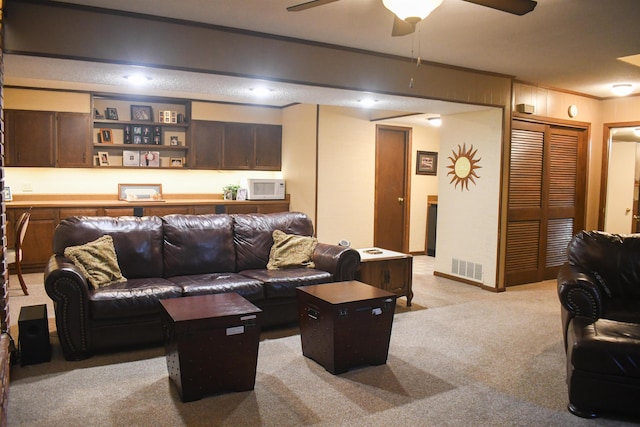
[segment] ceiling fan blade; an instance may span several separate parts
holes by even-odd
[[[394,19],[392,31],[392,36],[396,37],[397,36],[404,36],[415,32],[415,25],[401,19],[394,15]]]
[[[521,16],[533,11],[537,4],[537,1],[531,0],[462,0],[472,3],[488,7],[509,13]]]
[[[312,0],[303,3],[288,7],[287,6],[287,11],[292,12],[303,11],[312,8],[320,6],[334,2],[339,0]]]

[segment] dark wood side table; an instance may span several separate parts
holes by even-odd
[[[386,363],[395,308],[396,294],[356,281],[348,281],[306,286],[296,288],[303,355],[315,361],[334,374],[340,374],[353,367],[364,365],[378,365]]]
[[[236,293],[225,293],[160,300],[163,325],[165,332],[166,359],[169,376],[177,388],[183,402],[197,400],[208,394],[229,391],[246,391],[254,389],[260,333],[260,316],[261,310]]]
[[[356,279],[360,281],[379,288],[392,292],[398,296],[406,296],[407,302],[407,306],[411,307],[411,302],[413,298],[412,283],[412,264],[413,258],[411,255],[375,247],[371,248],[357,249],[361,257],[361,262],[360,267],[356,275]]]

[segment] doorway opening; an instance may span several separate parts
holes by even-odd
[[[640,232],[640,215],[638,203],[639,197],[640,167],[640,122],[605,123],[603,132],[604,146],[602,166],[600,204],[598,223],[598,229],[608,232],[626,234]]]

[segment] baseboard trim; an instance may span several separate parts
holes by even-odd
[[[504,289],[499,289],[485,285],[480,282],[474,281],[460,277],[437,271],[434,271],[434,276],[442,277],[451,280],[467,284],[481,288],[481,289],[497,293],[504,292]]]

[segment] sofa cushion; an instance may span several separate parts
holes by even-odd
[[[127,280],[122,276],[113,244],[113,240],[111,236],[105,235],[91,242],[82,245],[67,247],[64,251],[64,256],[72,260],[75,265],[79,268],[92,287],[96,289],[114,282],[121,282]]]
[[[571,322],[568,334],[568,356],[574,369],[603,374],[640,378],[640,325],[638,324],[601,319],[593,323],[587,319],[576,316]]]
[[[272,237],[274,242],[271,248],[267,269],[273,270],[296,267],[301,267],[314,268],[313,254],[318,242],[316,238],[283,233],[281,230],[273,230]]]
[[[64,249],[70,246],[81,245],[94,240],[104,235],[108,235],[112,237],[120,268],[122,273],[127,279],[151,277],[162,277],[163,267],[163,237],[162,222],[160,218],[155,216],[145,217],[87,217],[77,216],[63,219],[56,228],[53,241],[53,250],[56,255],[64,256]]]
[[[182,288],[162,278],[145,278],[143,279],[130,279],[124,282],[114,283],[89,292],[89,311],[91,318],[95,320],[136,318],[155,314],[160,315],[159,299],[173,298],[182,296]]]
[[[235,292],[239,294],[249,301],[255,301],[264,299],[264,291],[263,284],[259,281],[248,277],[233,273],[212,273],[208,274],[181,276],[177,276],[167,279],[181,288],[184,296],[189,296],[206,294]]]
[[[231,216],[218,214],[198,215],[181,215],[175,214],[162,217],[164,233],[164,276],[167,277],[222,272],[235,272],[235,262],[236,258],[233,237],[233,220]]]
[[[288,234],[307,236],[313,236],[313,225],[311,221],[305,214],[297,212],[284,212],[268,214],[238,214],[232,215],[234,220],[234,239],[236,254],[236,271],[255,269],[265,269],[269,259],[270,250],[273,244],[272,234],[274,230],[280,230]]]
[[[240,271],[241,275],[258,280],[263,283],[265,295],[266,299],[279,298],[296,298],[295,288],[301,286],[312,285],[333,282],[333,276],[329,273],[325,271],[302,267],[300,268],[292,268],[280,270],[273,270],[261,269]]]

